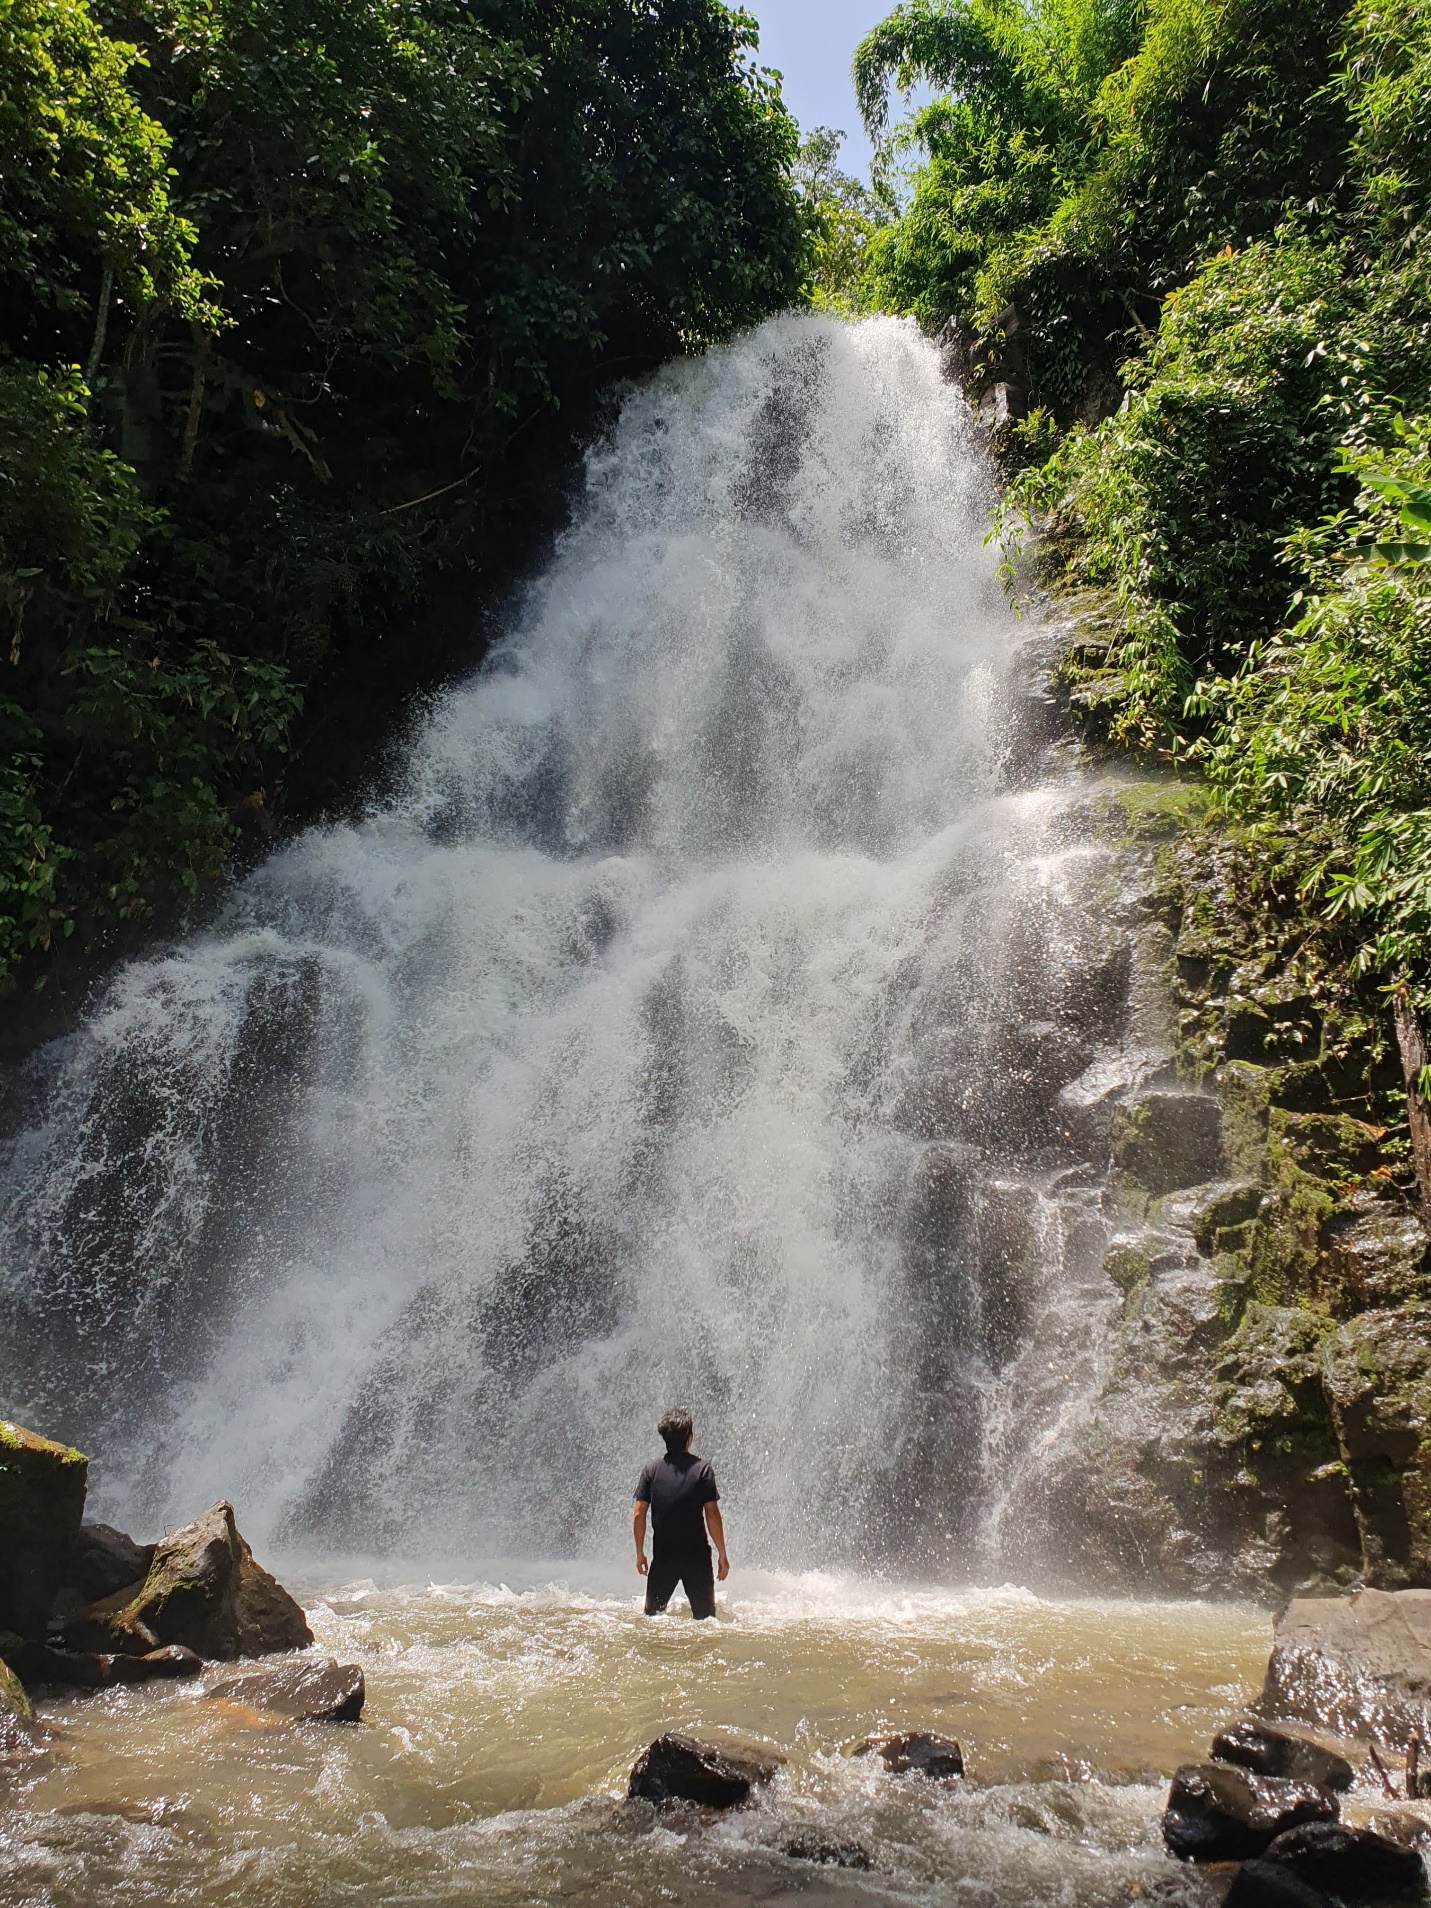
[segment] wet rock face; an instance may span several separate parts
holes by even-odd
[[[1241,1864],[1223,1901],[1223,1908],[1338,1908],[1329,1897],[1281,1864],[1255,1858]]]
[[[1213,1097],[1196,1094],[1161,1092],[1145,1094],[1132,1102],[1115,1107],[1112,1114],[1111,1147],[1114,1170],[1129,1184],[1155,1196],[1217,1180],[1224,1167],[1219,1105]]]
[[[1258,1774],[1306,1782],[1340,1793],[1350,1789],[1356,1776],[1352,1764],[1340,1754],[1313,1741],[1295,1729],[1255,1717],[1246,1717],[1219,1733],[1212,1742],[1212,1759],[1237,1765]]]
[[[1318,1889],[1343,1898],[1420,1899],[1426,1883],[1426,1868],[1420,1853],[1371,1830],[1329,1822],[1310,1822],[1284,1832],[1268,1846],[1266,1857]]]
[[[722,1810],[737,1807],[749,1801],[754,1789],[772,1782],[780,1764],[773,1758],[747,1754],[735,1755],[680,1735],[670,1734],[658,1738],[644,1751],[631,1772],[628,1795],[657,1803],[686,1802]]]
[[[1175,1773],[1163,1822],[1163,1838],[1170,1853],[1179,1858],[1201,1862],[1243,1860],[1262,1854],[1277,1836],[1306,1822],[1334,1821],[1339,1811],[1335,1796],[1313,1784],[1261,1776],[1232,1765],[1208,1762],[1183,1766]]]
[[[81,1528],[65,1569],[65,1579],[86,1602],[95,1602],[142,1581],[148,1573],[156,1548],[155,1544],[141,1545],[124,1533],[101,1523],[84,1523]]]
[[[1268,1717],[1299,1720],[1348,1735],[1369,1732],[1387,1743],[1402,1744],[1423,1726],[1424,1705],[1431,1696],[1431,1590],[1413,1590],[1391,1593],[1368,1589],[1346,1598],[1294,1600],[1277,1621],[1261,1704]]]
[[[235,1702],[261,1709],[293,1722],[358,1722],[365,1702],[365,1679],[359,1665],[340,1665],[333,1658],[256,1671],[222,1679],[207,1690],[207,1699]]]
[[[55,1595],[62,1586],[69,1557],[80,1530],[87,1485],[87,1459],[78,1452],[8,1422],[0,1420],[0,1629],[26,1637],[43,1636]]]
[[[225,1660],[307,1647],[313,1640],[300,1606],[255,1560],[236,1528],[232,1506],[219,1501],[199,1518],[158,1544],[143,1583],[120,1590],[64,1624],[59,1636],[66,1649],[116,1655],[145,1656],[163,1644],[177,1644],[208,1660]]]

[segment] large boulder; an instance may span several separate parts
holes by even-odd
[[[97,1603],[63,1626],[62,1641],[70,1649],[111,1654],[147,1655],[162,1644],[179,1644],[208,1660],[228,1660],[307,1647],[314,1641],[300,1606],[256,1560],[236,1528],[232,1506],[221,1500],[191,1523],[158,1543],[145,1580]]]
[[[294,1722],[358,1722],[365,1700],[365,1679],[358,1665],[340,1665],[332,1658],[249,1672],[220,1680],[205,1692],[209,1699],[229,1701],[260,1709]]]
[[[935,1780],[945,1780],[963,1776],[964,1770],[962,1747],[957,1741],[930,1732],[909,1732],[890,1737],[869,1738],[854,1751],[856,1755],[877,1754],[891,1773],[900,1775],[913,1773]]]
[[[84,1523],[80,1529],[66,1567],[66,1583],[88,1604],[142,1583],[148,1573],[158,1546],[137,1544],[127,1534],[101,1523]]]
[[[1338,1908],[1328,1896],[1279,1863],[1255,1859],[1245,1862],[1240,1866],[1224,1899],[1222,1908]]]
[[[0,1421],[0,1629],[27,1637],[42,1637],[81,1525],[87,1485],[87,1459],[77,1451],[5,1421]]]
[[[1388,1592],[1366,1589],[1346,1598],[1295,1599],[1276,1623],[1261,1705],[1268,1717],[1312,1723],[1349,1736],[1369,1731],[1385,1743],[1403,1745],[1415,1732],[1427,1733],[1425,1710],[1431,1698],[1431,1590]]]
[[[677,1734],[667,1734],[654,1741],[642,1754],[631,1772],[628,1793],[631,1798],[644,1798],[657,1803],[688,1802],[718,1809],[728,1809],[748,1802],[754,1789],[772,1781],[780,1765],[776,1758],[749,1753],[734,1754]]]
[[[1266,1859],[1284,1866],[1304,1882],[1339,1897],[1397,1900],[1407,1897],[1420,1900],[1426,1883],[1426,1869],[1420,1853],[1369,1829],[1330,1822],[1309,1822],[1281,1834],[1266,1848]]]
[[[1244,1717],[1218,1734],[1212,1744],[1211,1759],[1239,1765],[1258,1774],[1306,1782],[1342,1793],[1351,1788],[1355,1779],[1355,1769],[1347,1759],[1329,1747],[1318,1743],[1294,1725],[1277,1724],[1256,1717]]]
[[[1162,1825],[1165,1845],[1177,1858],[1196,1861],[1238,1861],[1261,1855],[1278,1835],[1307,1821],[1334,1821],[1340,1812],[1335,1795],[1312,1784],[1262,1776],[1231,1764],[1207,1762],[1182,1766],[1174,1776]]]

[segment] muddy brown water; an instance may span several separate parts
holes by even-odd
[[[655,1903],[926,1902],[1089,1908],[1138,1900],[1202,1907],[1219,1899],[1225,1877],[1197,1874],[1165,1857],[1157,1828],[1168,1774],[1257,1692],[1270,1640],[1266,1614],[1234,1605],[1046,1601],[1019,1589],[956,1592],[807,1577],[733,1576],[716,1622],[696,1625],[679,1601],[669,1618],[647,1621],[619,1580],[532,1582],[505,1571],[505,1584],[310,1583],[310,1615],[321,1649],[364,1666],[370,1698],[360,1726],[278,1726],[239,1706],[206,1700],[201,1686],[155,1686],[42,1704],[60,1737],[56,1755],[0,1812],[0,1899],[37,1908],[243,1903],[253,1908],[327,1908],[347,1903],[541,1905],[577,1900],[611,1908],[655,1908]],[[778,1751],[786,1765],[771,1793],[733,1816],[668,1816],[623,1800],[627,1770],[644,1742],[668,1727]],[[966,1744],[969,1779],[950,1786],[891,1776],[847,1749],[868,1731],[901,1726],[939,1728]],[[862,1844],[873,1865],[864,1873],[791,1860],[782,1849],[798,1835]]]

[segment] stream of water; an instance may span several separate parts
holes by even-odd
[[[118,973],[80,1027],[10,1085],[0,1197],[0,1398],[8,1415],[94,1451],[92,1512],[146,1535],[226,1495],[261,1553],[378,1560],[365,1588],[344,1563],[306,1565],[321,1643],[369,1666],[371,1722],[338,1736],[266,1731],[172,1687],[57,1706],[70,1749],[6,1820],[1,1853],[27,1902],[519,1902],[773,1899],[796,1885],[781,1840],[814,1817],[871,1844],[871,1873],[804,1872],[803,1893],[1024,1904],[1203,1899],[1156,1846],[1156,1782],[1256,1680],[1266,1627],[1247,1611],[1049,1602],[1067,1580],[1080,1454],[1120,1298],[1101,1263],[1113,1223],[1104,1181],[1106,1105],[1164,1064],[1133,973],[1137,903],[1085,772],[1038,728],[985,533],[992,490],[967,410],[912,326],[794,316],[652,379],[593,453],[572,525],[485,668],[421,715],[386,793],[358,820],[310,830],[238,885],[207,929]],[[737,1573],[720,1623],[643,1626],[621,1576],[632,1484],[663,1407],[681,1401],[720,1477]],[[737,1731],[790,1758],[773,1798],[719,1829],[666,1829],[613,1803],[633,1750],[660,1725]],[[971,1739],[979,1780],[952,1794],[881,1781],[839,1746],[883,1722],[954,1726]],[[1019,1581],[1031,1592],[891,1588]],[[487,1559],[573,1558],[552,1572]]]

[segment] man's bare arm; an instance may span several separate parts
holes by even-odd
[[[636,1566],[639,1574],[645,1576],[648,1570],[648,1566],[644,1548],[648,1509],[646,1501],[637,1500],[634,1504],[633,1519],[633,1531],[636,1553]]]
[[[722,1582],[728,1577],[730,1566],[726,1551],[722,1517],[718,1504],[710,1501],[704,1508],[706,1526],[717,1551],[717,1576]]]

